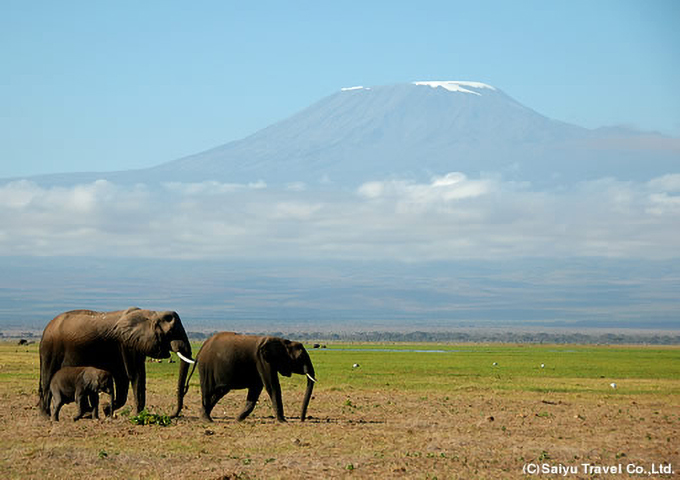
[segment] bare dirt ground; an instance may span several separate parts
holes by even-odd
[[[214,408],[215,423],[204,423],[198,419],[200,392],[194,384],[187,395],[184,415],[169,426],[135,426],[119,411],[114,419],[71,421],[76,409],[71,403],[62,409],[62,421],[54,423],[41,417],[37,409],[37,354],[33,351],[17,356],[0,357],[0,478],[130,478],[244,479],[351,478],[481,479],[491,478],[677,478],[680,473],[680,399],[677,392],[678,379],[630,380],[631,392],[545,392],[500,390],[488,384],[470,385],[453,390],[429,387],[413,392],[387,386],[318,385],[309,408],[310,419],[303,423],[297,418],[305,380],[283,379],[283,398],[289,423],[275,423],[268,398],[264,394],[252,415],[241,424],[234,421],[245,399],[245,391],[232,391]],[[174,404],[175,376],[148,378],[147,405],[150,412],[169,412]],[[577,472],[531,474],[545,465],[550,468],[576,468]],[[622,473],[603,473],[604,468],[620,468]],[[649,393],[648,382],[653,383],[655,393]],[[583,463],[597,468],[588,471]],[[579,379],[582,386],[591,380]],[[639,469],[631,475],[628,468]]]
[[[356,393],[318,392],[310,408],[313,418],[303,423],[294,417],[286,424],[277,424],[270,415],[270,403],[263,398],[251,417],[241,424],[232,419],[243,401],[241,392],[231,393],[216,407],[216,422],[210,425],[197,420],[198,400],[191,394],[186,414],[170,427],[132,425],[127,418],[119,416],[109,421],[86,420],[72,423],[73,405],[64,408],[62,422],[53,423],[38,416],[34,394],[3,395],[0,411],[0,436],[2,444],[0,475],[5,478],[313,478],[523,478],[526,463],[573,466],[589,463],[598,466],[621,465],[624,470],[632,463],[649,470],[654,464],[671,464],[674,470],[680,470],[679,406],[655,401],[632,401],[623,397],[591,400],[572,395],[496,395],[469,393],[446,397],[401,394],[385,391]],[[569,478],[607,478],[611,475],[589,475],[582,471]],[[149,407],[165,402],[152,395]],[[647,478],[669,478],[673,475],[643,475]],[[299,397],[299,392],[287,392],[286,398]],[[289,416],[297,404],[289,401]]]

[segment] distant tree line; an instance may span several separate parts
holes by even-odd
[[[264,335],[269,335],[293,339],[300,341],[375,342],[458,343],[519,343],[542,344],[601,344],[612,345],[635,344],[664,345],[680,345],[680,334],[611,333],[545,332],[486,332],[482,331],[466,332],[427,332],[423,331],[399,332],[375,331],[371,332],[336,333],[322,332],[243,332]],[[187,332],[191,340],[205,340],[217,332]]]
[[[471,331],[430,332],[426,331],[400,332],[384,331],[335,333],[331,332],[302,332],[290,331],[242,332],[263,335],[269,335],[292,339],[304,342],[384,342],[437,343],[511,343],[544,344],[594,344],[613,345],[636,344],[661,345],[680,345],[680,334],[669,333],[649,334],[641,332],[625,333],[542,332],[502,331],[493,331],[475,330]],[[5,332],[0,332],[0,339],[24,338],[37,341],[42,334],[39,332],[23,332],[9,335]],[[188,331],[189,339],[196,341],[204,341],[217,331],[206,332]]]

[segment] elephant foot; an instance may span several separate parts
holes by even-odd
[[[277,422],[280,423],[287,423],[287,420],[285,418],[281,417],[282,418],[277,418]]]
[[[213,421],[213,419],[208,415],[204,413],[200,415],[201,420],[212,423]]]
[[[245,411],[247,412],[243,412],[237,417],[237,421],[240,422],[244,421],[250,414],[252,412],[248,411]]]

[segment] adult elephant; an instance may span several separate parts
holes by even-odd
[[[230,332],[222,332],[214,335],[205,342],[198,354],[196,359],[199,370],[202,399],[202,419],[212,421],[211,412],[218,401],[232,389],[248,389],[246,404],[238,417],[239,422],[243,420],[252,412],[264,387],[270,397],[276,418],[280,422],[285,422],[281,391],[278,374],[290,377],[292,373],[304,375],[308,377],[306,390],[301,409],[301,421],[305,420],[307,410],[315,382],[313,365],[307,352],[301,343],[276,337],[266,336],[243,335]]]
[[[104,408],[106,415],[122,406],[127,402],[128,388],[131,383],[137,414],[144,409],[146,397],[146,381],[145,360],[147,356],[160,359],[170,357],[170,351],[176,352],[184,361],[180,363],[177,393],[177,406],[173,416],[177,416],[182,407],[183,387],[188,371],[188,362],[194,363],[191,359],[191,347],[185,330],[177,313],[170,311],[159,312],[134,308],[111,312],[98,312],[87,310],[78,310],[62,313],[56,317],[45,327],[40,344],[40,381],[39,385],[40,409],[43,414],[49,416],[51,399],[50,382],[60,368],[68,366],[91,366],[109,371],[113,375],[116,391],[111,405]]]

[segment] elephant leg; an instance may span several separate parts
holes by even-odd
[[[211,417],[211,412],[214,406],[214,402],[213,404],[210,399],[204,396],[202,399],[202,407],[201,418],[205,421],[211,422],[213,421]]]
[[[83,394],[84,398],[84,399],[80,407],[82,410],[82,417],[80,418],[92,418],[92,408],[91,406],[89,394],[85,393]]]
[[[75,421],[81,419],[84,415],[89,410],[88,397],[87,393],[80,389],[76,389],[75,394],[75,402],[78,408],[77,415],[72,419]]]
[[[202,396],[202,410],[201,417],[203,420],[212,422],[211,413],[214,407],[222,397],[228,393],[229,389],[225,387],[217,388],[212,392],[208,392]]]
[[[109,400],[110,404],[113,404],[114,400],[114,390],[112,389],[110,394],[109,395]],[[104,415],[113,418],[113,411],[111,410],[109,410],[108,416],[104,407],[103,409]]]
[[[51,404],[52,402],[52,408],[51,417],[52,421],[58,421],[59,419],[59,413],[63,404],[62,400],[60,395],[52,395]]]
[[[255,407],[263,388],[263,384],[259,384],[259,385],[251,387],[248,390],[247,398],[246,403],[242,411],[239,415],[237,419],[238,421],[242,421],[249,416]]]
[[[112,416],[114,411],[122,406],[126,403],[127,399],[129,384],[129,380],[125,374],[114,376],[115,388],[115,394],[112,398],[111,403],[104,406],[104,411],[105,415]]]
[[[273,408],[277,421],[282,422],[286,422],[284,415],[284,412],[281,394],[281,389],[277,373],[273,371],[273,375],[269,381],[265,383],[265,387],[271,399]]]
[[[92,418],[97,419],[99,419],[98,409],[99,407],[99,396],[97,392],[91,392],[89,395],[89,402],[92,409]]]
[[[216,388],[211,374],[211,370],[206,368],[203,364],[199,364],[199,369],[201,392],[201,418],[205,421],[212,422],[211,412],[216,402],[214,399]]]
[[[50,418],[50,408],[52,404],[53,394],[50,387],[52,378],[59,369],[63,358],[59,357],[54,358],[41,355],[41,357],[39,391],[39,402],[42,415],[47,418]]]
[[[145,407],[146,391],[145,393],[146,377],[144,358],[143,356],[141,360],[134,363],[136,368],[131,377],[132,389],[134,397],[136,413],[139,414]]]

